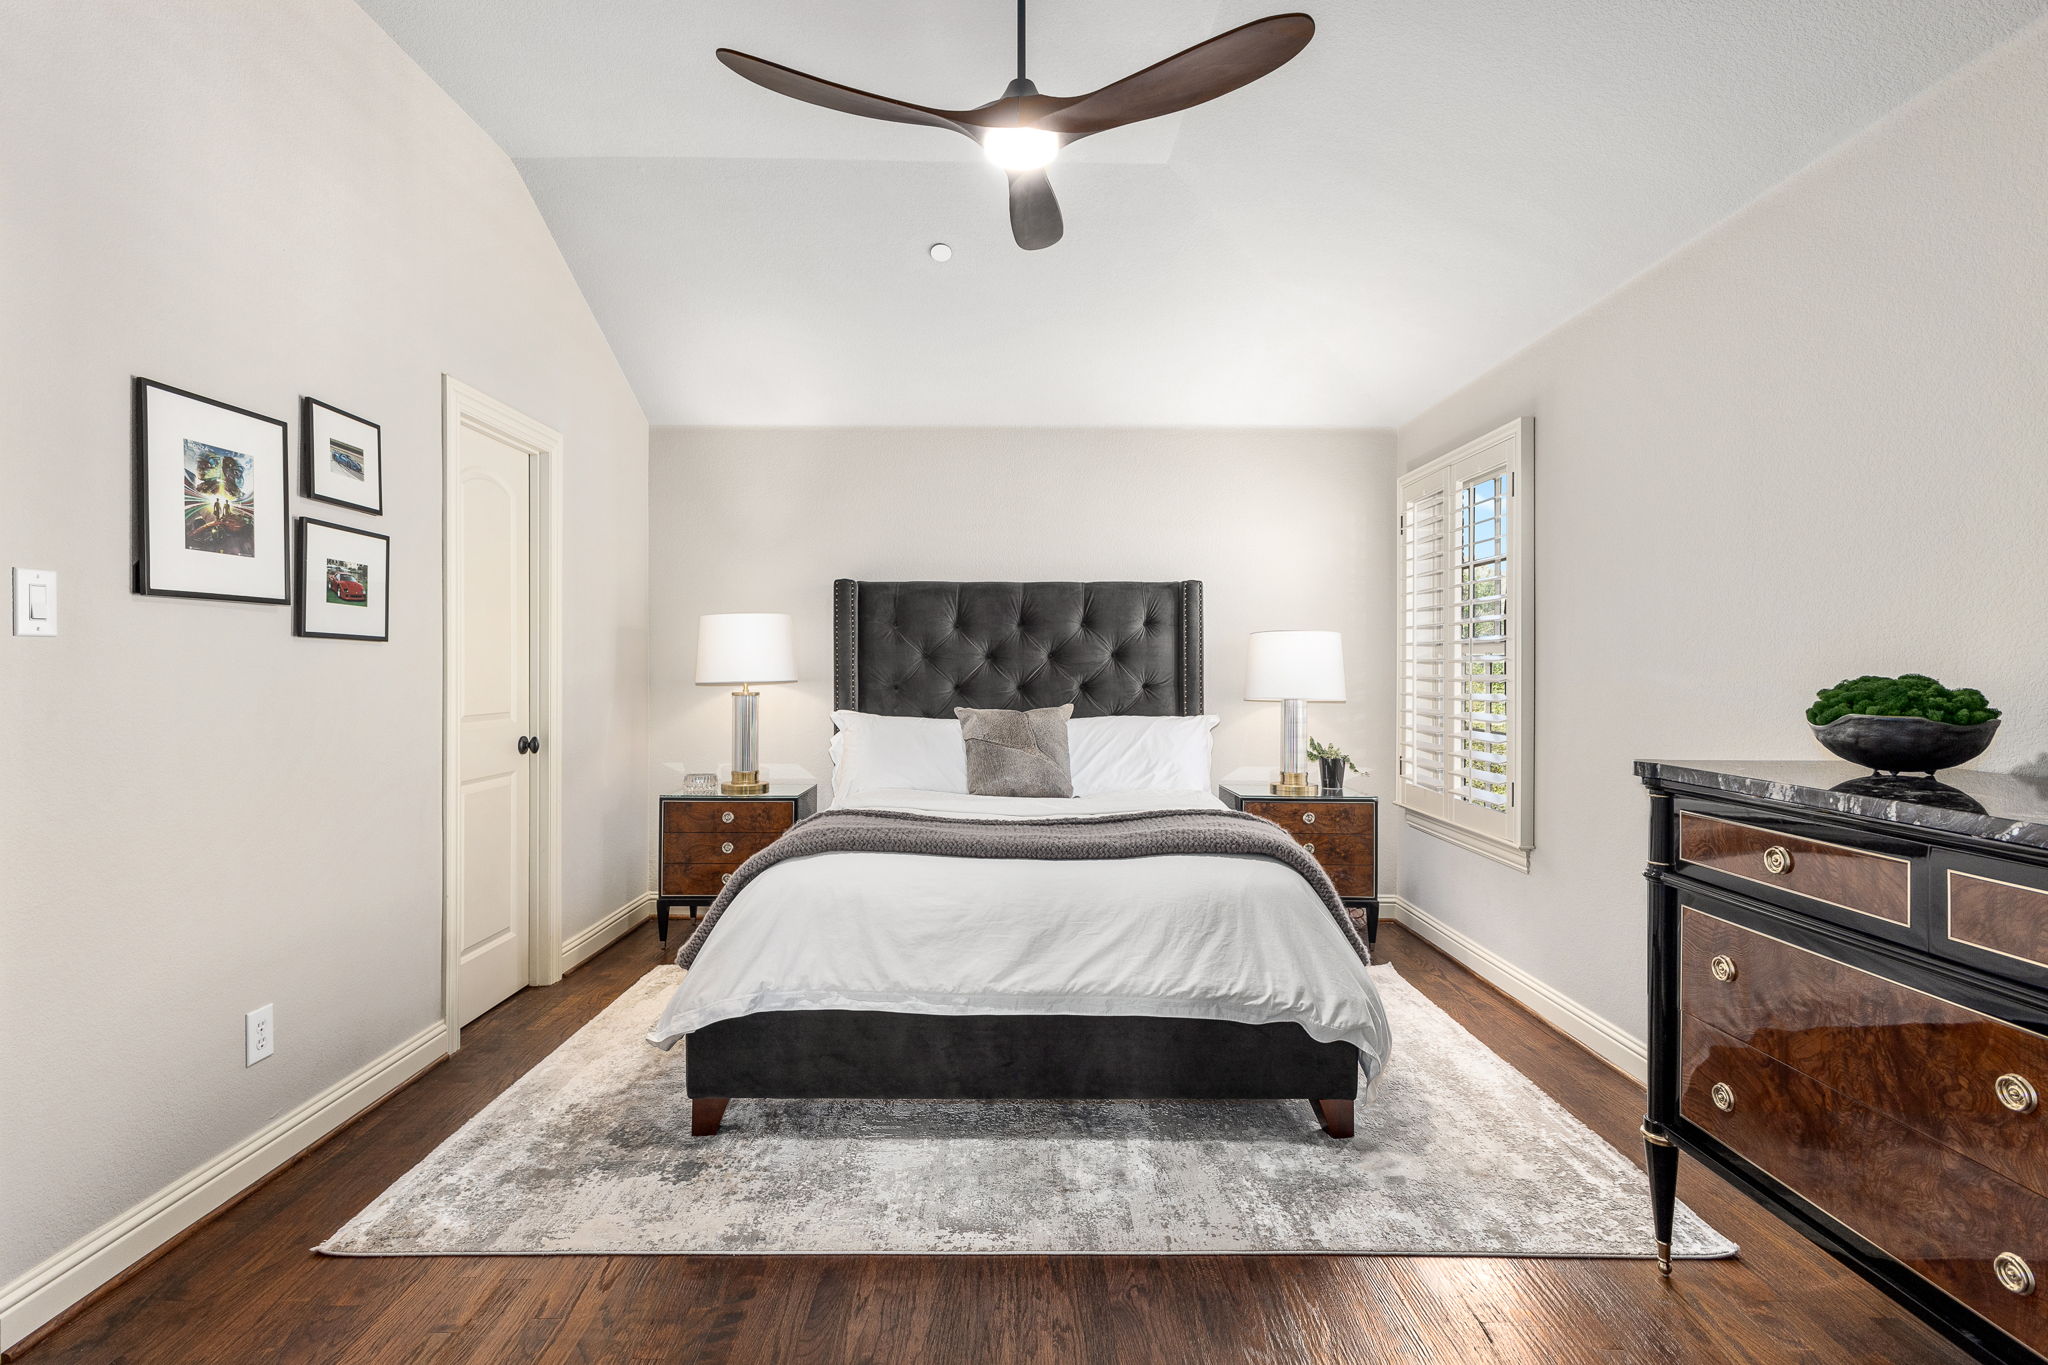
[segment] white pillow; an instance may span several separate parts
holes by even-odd
[[[967,794],[965,745],[957,718],[892,717],[843,710],[832,713],[837,730],[830,744],[835,801],[866,790],[907,789]]]
[[[1210,789],[1214,729],[1220,721],[1216,715],[1193,716],[1122,716],[1082,718],[1069,721],[1070,769],[1075,797],[1144,790],[1205,791]]]

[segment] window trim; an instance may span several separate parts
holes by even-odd
[[[1515,847],[1479,832],[1454,825],[1403,806],[1405,826],[1525,874],[1530,870],[1531,849]]]
[[[1534,514],[1533,481],[1534,419],[1523,416],[1401,474],[1397,484],[1397,572],[1396,576],[1395,801],[1412,827],[1525,872],[1534,842],[1533,730],[1535,721]],[[1407,782],[1409,560],[1407,510],[1414,500],[1441,495],[1446,519],[1445,617],[1447,646],[1455,619],[1456,501],[1460,486],[1495,469],[1508,478],[1507,614],[1509,662],[1507,777],[1511,794],[1505,818],[1465,808],[1471,804]]]

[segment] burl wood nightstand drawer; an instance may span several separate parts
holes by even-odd
[[[664,831],[780,831],[789,828],[795,821],[794,805],[786,801],[740,801],[724,802],[705,800],[701,801],[665,801],[663,815]]]
[[[1798,909],[1803,900],[1904,926],[1911,924],[1912,862],[1906,857],[1854,847],[1848,844],[1801,837],[1766,827],[1687,810],[1679,813],[1679,856],[1682,863],[1716,872],[1786,898]]]
[[[1368,897],[1375,894],[1375,852],[1373,842],[1366,836],[1312,833],[1300,837],[1298,842],[1322,864],[1341,896]]]
[[[1298,836],[1298,842],[1327,868],[1340,865],[1371,865],[1374,858],[1374,848],[1371,840],[1361,835],[1329,834],[1312,832]]]
[[[1294,802],[1283,800],[1248,799],[1243,802],[1242,809],[1275,822],[1299,838],[1310,838],[1323,834],[1346,834],[1369,835],[1375,830],[1376,806],[1369,802],[1342,802],[1338,801]]]
[[[2048,1085],[2048,1038],[1717,917],[1689,904],[1680,913],[1680,1007],[1683,1014],[1924,1136],[2037,1192],[2048,1195],[2048,1120],[2044,1120],[2040,1088]]]
[[[765,848],[780,836],[780,832],[744,833],[733,831],[685,831],[666,833],[663,838],[662,857],[664,864],[683,863],[716,863],[736,865]]]
[[[716,896],[740,864],[733,862],[714,862],[684,860],[663,863],[660,894],[670,896]]]
[[[2048,1344],[2048,1293],[2036,1292],[2036,1274],[2048,1273],[2048,1199],[1991,1171],[1919,1131],[1851,1101],[1814,1079],[1690,1017],[1681,1022],[1680,1113],[1764,1172],[1961,1302],[2037,1350]]]
[[[1376,875],[1371,863],[1328,866],[1324,867],[1340,897],[1369,898],[1376,896]]]

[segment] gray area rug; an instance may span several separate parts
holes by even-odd
[[[1393,1025],[1394,1062],[1347,1143],[1322,1135],[1306,1102],[958,1101],[732,1101],[719,1136],[692,1140],[683,1081],[687,1042],[664,1054],[642,1041],[682,973],[669,965],[652,971],[316,1249],[331,1255],[790,1253],[1359,1253],[1473,1256],[1651,1257],[1647,1182],[1639,1170],[1385,966],[1371,968]],[[1674,1252],[1687,1257],[1732,1256],[1736,1248],[1681,1206]]]

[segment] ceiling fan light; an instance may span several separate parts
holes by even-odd
[[[1039,169],[1052,163],[1060,150],[1061,140],[1056,132],[1032,127],[1001,127],[985,129],[982,134],[982,146],[988,161],[1007,171],[1025,171]]]

